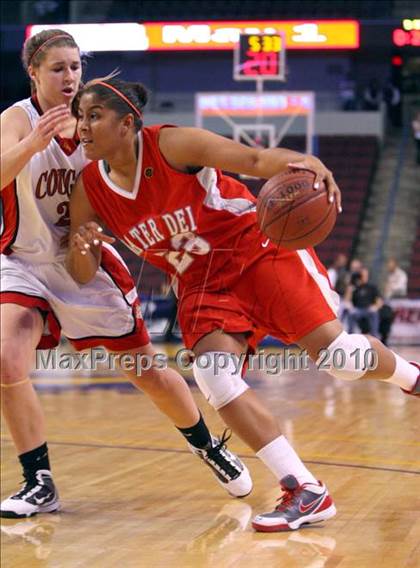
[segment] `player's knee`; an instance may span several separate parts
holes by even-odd
[[[196,358],[193,365],[193,373],[197,384],[207,401],[217,410],[227,405],[246,391],[249,387],[246,382],[242,379],[241,372],[242,365],[238,358],[229,353],[221,352],[209,352],[203,354]]]
[[[143,368],[139,374],[138,369],[129,372],[125,371],[125,374],[134,385],[149,395],[153,395],[156,396],[164,392],[168,391],[169,387],[168,383],[168,379],[164,371],[154,366],[152,366],[146,369]]]
[[[1,384],[9,385],[18,382],[27,377],[29,371],[27,362],[28,358],[27,354],[23,353],[18,344],[6,341],[2,343],[0,355],[0,370]]]
[[[366,372],[374,367],[376,359],[376,354],[369,340],[365,335],[359,334],[349,334],[344,331],[325,349],[321,350],[317,362],[318,369],[322,370],[335,377],[346,380],[356,380],[364,376]]]

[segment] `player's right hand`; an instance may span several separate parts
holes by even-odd
[[[70,110],[66,105],[62,104],[47,110],[38,120],[34,128],[28,136],[35,152],[43,151],[50,143],[53,137],[57,136],[65,127],[67,122],[72,118]]]
[[[111,244],[115,242],[115,238],[109,236],[104,234],[102,227],[92,220],[80,226],[77,231],[72,237],[70,243],[70,247],[74,248],[80,251],[80,254],[86,255],[88,250],[99,245],[103,242]]]
[[[334,203],[335,201],[338,213],[342,213],[342,202],[340,189],[335,181],[332,173],[317,157],[307,154],[302,161],[287,164],[291,169],[301,169],[315,172],[314,189],[318,189],[321,182],[325,183],[327,190],[329,203]]]

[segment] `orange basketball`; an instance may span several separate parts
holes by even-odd
[[[314,246],[324,241],[335,225],[337,213],[336,202],[329,203],[325,184],[321,183],[319,189],[315,190],[314,186],[315,173],[306,170],[290,171],[275,175],[266,182],[259,193],[257,203],[257,219],[261,231],[275,243],[292,250],[302,249]]]

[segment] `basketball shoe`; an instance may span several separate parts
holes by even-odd
[[[404,389],[400,389],[405,393],[414,396],[420,397],[420,366],[417,362],[410,361],[410,363],[419,369],[419,375],[416,382],[413,387],[410,391]]]
[[[23,488],[3,501],[0,507],[0,517],[7,518],[15,518],[30,517],[38,513],[47,513],[57,511],[60,509],[58,494],[53,481],[50,470],[38,470],[33,478],[24,474],[24,484]]]
[[[256,516],[253,520],[252,525],[255,530],[261,532],[273,532],[293,530],[298,529],[301,525],[314,523],[327,520],[336,514],[336,509],[326,487],[320,481],[318,484],[308,483],[300,485],[295,477],[291,475],[287,475],[280,482],[281,487],[284,492],[280,499],[280,501],[273,512],[265,513]]]
[[[253,485],[248,469],[238,457],[227,449],[226,444],[230,437],[225,429],[221,438],[216,438],[212,436],[211,446],[200,449],[189,444],[191,451],[203,460],[206,465],[211,469],[217,480],[224,489],[233,497],[245,497],[251,492]]]

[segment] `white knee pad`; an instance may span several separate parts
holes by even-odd
[[[197,357],[194,362],[193,367],[193,373],[197,384],[203,394],[209,403],[217,410],[226,405],[245,392],[249,387],[246,382],[242,379],[241,372],[244,360],[232,354],[224,352],[207,352]]]
[[[374,369],[377,363],[377,355],[366,336],[359,334],[349,334],[344,331],[325,349],[322,349],[316,362],[318,370],[322,370],[335,377],[346,380],[356,380],[360,378],[365,374],[367,370]]]

